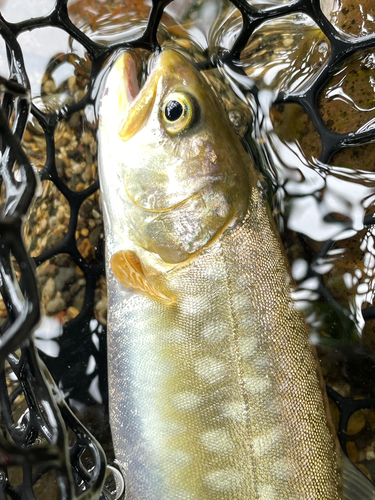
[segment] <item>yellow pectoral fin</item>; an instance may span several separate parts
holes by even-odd
[[[150,283],[144,274],[141,263],[138,257],[134,252],[121,250],[112,255],[110,262],[111,267],[115,277],[121,284],[127,288],[141,292],[151,298],[156,299],[162,302],[166,305],[171,305],[176,302],[162,293],[156,287]]]

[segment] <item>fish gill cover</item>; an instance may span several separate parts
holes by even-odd
[[[105,340],[105,294],[103,241],[96,169],[96,107],[103,67],[118,50],[139,48],[149,53],[160,51],[160,23],[165,9],[181,6],[181,1],[154,0],[150,9],[133,2],[112,2],[108,12],[100,2],[95,8],[101,13],[102,32],[96,35],[94,23],[88,28],[93,2],[77,2],[69,15],[67,0],[59,0],[41,16],[32,11],[29,19],[13,19],[0,7],[0,32],[4,46],[1,70],[0,145],[1,150],[0,277],[1,304],[0,369],[1,432],[0,437],[0,498],[53,498],[70,499],[115,498],[116,488],[109,478],[101,494],[106,474],[106,458],[115,465],[108,429]],[[318,308],[306,312],[314,335],[324,337],[323,322],[327,342],[320,341],[320,356],[331,399],[341,445],[368,476],[375,477],[374,450],[368,444],[374,424],[375,394],[358,374],[364,372],[370,381],[374,379],[372,322],[375,317],[370,285],[362,294],[364,298],[356,310],[347,291],[375,266],[367,249],[371,246],[373,217],[370,202],[364,215],[349,217],[347,212],[326,211],[323,243],[315,244],[308,226],[314,224],[314,213],[304,229],[293,214],[304,209],[306,199],[313,198],[317,205],[334,193],[332,178],[341,183],[338,190],[360,185],[370,189],[360,195],[370,197],[373,150],[374,128],[366,113],[374,106],[365,101],[345,108],[349,98],[341,90],[361,71],[374,70],[375,35],[371,34],[372,13],[359,13],[359,5],[327,10],[326,16],[317,0],[295,0],[287,3],[230,1],[240,14],[216,26],[214,49],[203,51],[198,66],[203,72],[217,67],[231,83],[234,91],[245,99],[253,118],[244,124],[235,108],[230,111],[233,124],[237,125],[274,192],[282,210],[275,213],[299,289],[301,303],[309,292]],[[261,85],[260,75],[265,51],[277,40],[277,22],[293,15],[296,23],[312,20],[323,34],[315,45],[326,57],[314,73],[306,76],[302,86],[296,80],[287,88],[282,81],[276,91]],[[291,144],[290,131],[283,132],[283,123],[301,120],[293,132],[315,166],[309,192],[297,192],[295,178],[275,155],[272,140]],[[53,28],[49,36],[66,34],[70,49],[53,56],[46,68],[38,75],[38,61],[28,67],[28,60],[39,53],[28,35]],[[297,38],[283,33],[282,45],[296,50]],[[350,178],[347,165],[360,157],[360,168]],[[313,128],[320,149],[303,141]],[[139,10],[141,19],[121,21],[122,14]],[[112,33],[111,26],[119,19],[123,29]],[[34,338],[32,334],[41,317],[41,309],[45,316]],[[323,97],[331,98],[331,106],[322,106]],[[302,167],[298,174],[308,178],[309,170]],[[199,24],[199,16],[190,15],[189,22]],[[338,268],[331,265],[338,254],[341,258]],[[198,3],[188,2],[189,9],[194,13]],[[359,197],[354,188],[347,196]],[[48,31],[42,49],[47,51]],[[351,273],[340,274],[340,265]],[[343,282],[352,280],[343,293]],[[307,114],[312,124],[308,124],[301,110]],[[40,196],[31,210],[35,194]],[[80,420],[97,436],[96,440]]]

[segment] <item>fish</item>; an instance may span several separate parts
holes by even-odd
[[[108,300],[108,376],[110,422],[115,454],[125,478],[127,500],[173,500],[374,499],[375,487],[341,453],[330,416],[324,384],[305,320],[291,299],[294,287],[284,250],[264,192],[264,183],[207,80],[182,53],[167,47],[149,61],[150,71],[140,89],[138,74],[142,64],[135,51],[122,52],[112,63],[106,77],[99,113],[99,172],[105,229]]]

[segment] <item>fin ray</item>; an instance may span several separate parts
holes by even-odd
[[[121,284],[127,288],[141,292],[149,297],[160,301],[167,305],[172,305],[175,301],[158,290],[147,278],[144,274],[140,260],[135,252],[120,250],[112,255],[110,262],[111,267],[115,277]]]
[[[343,454],[343,467],[342,471],[343,489],[343,500],[375,500],[375,487],[373,483],[351,462],[347,456]]]

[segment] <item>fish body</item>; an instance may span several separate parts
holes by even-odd
[[[260,185],[258,174],[206,81],[183,56],[172,50],[164,50],[154,62],[154,67],[140,91],[137,81],[136,60],[129,54],[120,55],[108,75],[101,104],[99,134],[101,187],[106,234],[108,297],[108,358],[111,425],[116,456],[124,470],[127,500],[221,500],[324,499],[357,498],[342,491],[340,456],[328,414],[326,395],[305,322],[292,303],[292,285],[283,249]]]

